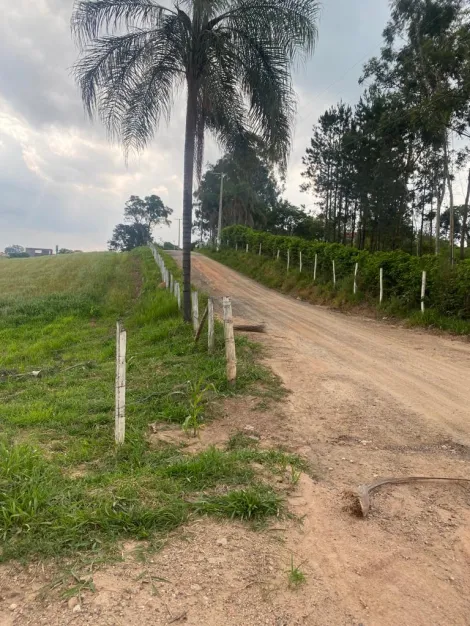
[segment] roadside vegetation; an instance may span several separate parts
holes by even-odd
[[[96,559],[117,554],[119,538],[146,539],[151,547],[160,543],[167,533],[195,515],[209,515],[258,521],[282,511],[282,498],[255,474],[254,462],[279,473],[290,467],[303,468],[299,459],[278,451],[263,451],[245,444],[221,450],[210,448],[197,454],[187,453],[184,435],[180,446],[149,438],[149,425],[161,422],[183,426],[195,404],[198,420],[214,417],[216,397],[275,385],[272,375],[254,362],[255,348],[243,339],[238,344],[239,376],[235,392],[226,387],[222,331],[217,327],[215,352],[209,356],[203,342],[195,346],[191,327],[182,321],[174,297],[158,284],[162,281],[149,249],[142,248],[123,254],[104,253],[73,255],[49,258],[9,260],[0,269],[0,560],[92,553]],[[127,418],[126,443],[118,449],[114,443],[115,320],[121,319],[128,331]]]
[[[411,325],[420,325],[439,329],[462,335],[470,334],[470,260],[461,261],[452,268],[447,260],[429,256],[418,258],[401,251],[369,253],[352,247],[315,241],[311,242],[301,238],[277,236],[240,226],[225,228],[222,238],[225,245],[220,252],[206,251],[213,258],[259,281],[267,286],[318,304],[327,304],[345,310],[357,307],[375,310],[382,315],[386,314],[407,319]],[[424,316],[420,310],[422,270],[427,270],[427,281]],[[384,274],[384,302],[379,306],[379,271],[382,266]],[[357,293],[353,290],[355,266],[358,262]],[[317,275],[314,283],[315,255],[317,259]],[[333,282],[333,260],[335,264],[336,286]],[[290,269],[287,273],[287,256],[289,250]],[[300,272],[300,253],[302,253],[302,272]],[[246,254],[246,244],[250,250]]]

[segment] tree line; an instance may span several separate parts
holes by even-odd
[[[380,55],[373,58],[365,65],[361,81],[367,87],[355,107],[341,102],[327,110],[314,126],[311,141],[304,157],[303,190],[314,194],[318,202],[318,214],[324,225],[324,241],[355,245],[360,249],[391,250],[400,248],[419,255],[432,252],[439,254],[443,239],[453,262],[455,242],[460,242],[460,256],[464,258],[468,232],[468,204],[470,192],[470,173],[463,206],[455,206],[454,185],[456,177],[468,162],[468,149],[458,146],[458,139],[467,137],[470,120],[470,22],[468,0],[393,0],[391,17],[383,35],[384,40]]]

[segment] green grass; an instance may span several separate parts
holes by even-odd
[[[462,336],[470,335],[470,322],[453,317],[440,315],[431,309],[427,310],[424,315],[420,311],[412,310],[395,299],[384,302],[382,306],[375,302],[366,299],[362,293],[353,294],[353,277],[338,279],[336,288],[331,281],[314,285],[311,273],[305,272],[301,273],[296,269],[292,269],[287,275],[285,261],[279,261],[255,254],[242,252],[226,248],[218,252],[211,249],[201,249],[200,252],[263,284],[268,287],[293,296],[299,296],[304,300],[315,304],[328,305],[340,310],[349,311],[357,310],[362,313],[366,310],[375,313],[377,317],[390,316],[397,318],[404,319],[409,326],[417,326],[439,330]]]
[[[117,540],[128,537],[155,541],[196,514],[255,520],[278,513],[282,507],[278,496],[259,480],[252,466],[256,461],[277,472],[298,461],[281,451],[260,451],[243,447],[222,451],[210,449],[194,455],[185,454],[184,445],[149,444],[149,424],[159,421],[182,425],[190,412],[200,380],[217,396],[269,388],[275,382],[271,373],[256,364],[254,347],[245,340],[238,341],[238,381],[234,391],[226,383],[222,328],[216,328],[216,350],[208,355],[204,335],[195,346],[191,326],[183,323],[173,296],[159,286],[161,279],[149,250],[141,249],[125,254],[88,254],[39,259],[10,260],[0,266],[0,474],[0,560],[46,557],[84,553],[108,555],[117,553]],[[128,333],[126,443],[117,449],[114,444],[115,320],[121,319]],[[205,395],[198,402],[198,421],[212,417]]]

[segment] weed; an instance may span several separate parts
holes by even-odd
[[[306,576],[301,569],[301,565],[296,567],[294,564],[294,558],[292,554],[291,558],[291,562],[290,567],[288,571],[288,580],[290,588],[297,588],[302,585],[306,582]]]
[[[199,436],[200,429],[203,427],[203,414],[207,396],[212,391],[215,395],[217,391],[213,383],[204,385],[203,379],[200,379],[197,383],[189,382],[190,390],[190,394],[189,413],[182,425],[184,432],[188,433],[192,432],[192,436],[195,437]]]
[[[291,483],[295,486],[298,484],[302,473],[301,470],[298,469],[291,465],[290,470],[290,477]]]
[[[81,602],[81,596],[83,591],[90,591],[94,593],[96,592],[96,588],[93,581],[93,577],[87,578],[82,578],[76,574],[72,571],[70,571],[70,574],[73,579],[74,584],[66,589],[62,594],[65,600],[75,596],[77,596]],[[59,584],[63,586],[64,582],[62,579]]]
[[[245,449],[256,448],[259,444],[259,437],[255,432],[248,436],[246,433],[239,431],[231,436],[227,444],[226,448],[231,451],[236,450],[241,450]]]

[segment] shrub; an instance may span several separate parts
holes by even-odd
[[[312,273],[316,254],[317,256],[317,282],[322,283],[332,282],[332,262],[335,261],[336,277],[338,283],[349,278],[352,280],[355,264],[359,263],[358,288],[363,297],[377,299],[379,294],[379,271],[383,267],[384,277],[384,293],[387,300],[393,300],[397,306],[406,309],[416,308],[420,305],[422,272],[427,271],[426,307],[435,310],[439,315],[450,316],[464,320],[470,319],[470,259],[460,262],[454,267],[441,258],[430,256],[416,257],[402,251],[372,253],[349,246],[306,240],[298,237],[278,236],[260,231],[256,231],[244,226],[237,225],[223,229],[222,240],[232,247],[238,244],[239,249],[244,249],[248,243],[250,251],[257,253],[261,244],[262,254],[276,259],[278,252],[284,263],[289,250],[291,268],[298,268],[301,252],[304,270]]]

